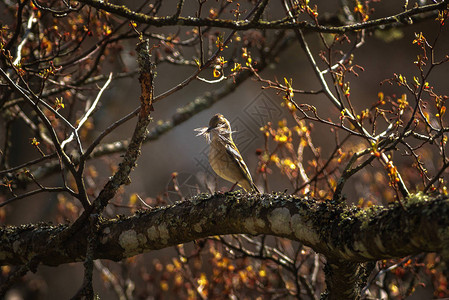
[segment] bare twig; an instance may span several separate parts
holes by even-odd
[[[97,105],[101,96],[106,89],[110,83],[112,79],[112,71],[109,75],[108,79],[100,90],[91,106],[81,119],[78,125],[69,137],[61,143],[61,148],[64,148],[66,144],[72,141],[74,137],[74,133],[76,134],[93,112]],[[81,141],[79,141],[79,138],[77,134],[76,136],[80,145],[81,145]],[[82,155],[83,153],[82,145],[80,149]]]

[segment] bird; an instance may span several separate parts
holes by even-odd
[[[253,191],[259,193],[260,193],[253,181],[250,172],[232,138],[232,132],[230,122],[221,114],[217,113],[209,120],[209,126],[195,129],[198,133],[197,136],[204,135],[207,141],[210,145],[209,157],[209,162],[212,168],[217,175],[226,180],[233,183],[233,188],[236,184],[243,188],[247,192]]]

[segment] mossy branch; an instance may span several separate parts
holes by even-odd
[[[100,220],[98,230],[98,244],[95,248],[94,259],[110,259],[116,261],[155,249],[160,249],[210,236],[230,234],[268,234],[298,241],[325,255],[330,260],[344,260],[354,263],[362,263],[383,259],[406,256],[423,252],[439,252],[446,256],[449,243],[449,198],[433,198],[416,195],[405,202],[406,211],[397,204],[386,207],[374,206],[368,209],[361,209],[354,207],[335,206],[330,202],[319,202],[312,199],[281,194],[244,194],[234,191],[233,193],[209,195],[203,194],[173,205],[139,212],[132,216],[113,219]],[[31,254],[38,253],[43,264],[56,265],[85,260],[87,227],[81,228],[67,243],[63,249],[47,249],[47,241],[50,236],[56,236],[67,229],[67,225],[54,226],[43,224],[3,227],[0,231],[0,263],[17,265],[26,264]]]

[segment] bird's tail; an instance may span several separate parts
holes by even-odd
[[[251,181],[251,187],[252,191],[256,192],[260,194],[260,192],[256,185],[255,185],[253,181]]]
[[[236,183],[240,186],[246,191],[244,192],[255,192],[260,194],[260,192],[256,185],[254,183],[251,179],[246,179],[248,180],[241,181]]]

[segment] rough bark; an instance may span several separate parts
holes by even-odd
[[[327,262],[324,268],[325,272],[327,289],[323,295],[322,299],[336,300],[343,299],[360,299],[362,289],[366,285],[366,281],[375,264],[373,263],[366,263],[348,262],[344,260],[332,260]]]
[[[404,208],[398,205],[365,209],[336,205],[330,201],[323,202],[281,194],[245,194],[234,192],[214,195],[202,194],[187,201],[168,206],[138,212],[133,216],[99,220],[98,236],[93,257],[97,259],[108,259],[116,261],[155,249],[160,249],[210,236],[229,234],[269,234],[298,241],[312,248],[327,257],[328,262],[326,268],[328,299],[357,299],[363,282],[364,267],[365,263],[388,258],[401,257],[422,252],[439,252],[446,256],[449,242],[449,201],[447,197],[432,198],[417,196],[409,199]],[[32,224],[18,227],[8,226],[0,228],[0,264],[25,265],[32,257],[39,257],[41,264],[56,266],[61,264],[85,260],[89,227],[83,228],[64,244],[51,249],[47,248],[48,240],[55,237],[66,229],[68,225]]]
[[[449,200],[445,198],[424,198],[409,200],[404,209],[398,205],[360,209],[353,207],[335,206],[329,202],[319,202],[309,199],[280,194],[270,195],[243,194],[236,192],[232,193],[210,195],[202,194],[187,201],[168,206],[139,212],[132,216],[112,219],[101,219],[99,223],[99,236],[94,258],[120,260],[137,254],[167,247],[214,235],[235,234],[242,233],[255,235],[260,234],[269,234],[298,241],[325,255],[328,259],[359,263],[395,257],[401,257],[422,252],[440,252],[445,256],[449,240]],[[42,264],[55,265],[84,260],[88,228],[84,228],[76,233],[62,248],[45,249],[48,239],[61,233],[69,225],[30,224],[18,227],[10,226],[2,227],[0,231],[0,264],[25,264],[32,257],[38,253]]]

